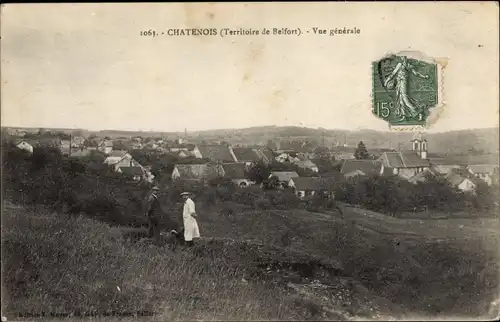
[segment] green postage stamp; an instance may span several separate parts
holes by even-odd
[[[402,130],[419,131],[427,128],[436,121],[444,102],[442,88],[442,71],[445,65],[443,61],[430,58],[419,52],[402,52],[395,54],[390,54],[372,63],[372,80],[373,84],[372,95],[372,112],[378,117],[389,123],[389,127],[393,130]]]

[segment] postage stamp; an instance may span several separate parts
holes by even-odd
[[[372,113],[387,122],[391,130],[408,131],[420,131],[427,128],[436,121],[444,102],[442,87],[442,72],[446,62],[431,58],[419,52],[400,52],[396,54],[390,54],[372,63],[372,80],[373,84],[372,101]]]

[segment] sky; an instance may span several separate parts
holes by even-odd
[[[288,125],[352,130],[361,129],[388,130],[387,124],[371,114],[371,63],[390,52],[419,51],[430,57],[446,59],[442,80],[445,108],[429,132],[499,126],[499,47],[498,4],[493,2],[417,3],[315,3],[147,4],[12,4],[2,5],[1,28],[1,126],[42,127],[131,130],[182,131],[274,125]],[[160,32],[169,28],[235,28],[300,28],[302,36],[168,37],[141,37],[139,31],[153,29]],[[360,35],[314,35],[313,27],[328,30],[338,27],[359,28]]]

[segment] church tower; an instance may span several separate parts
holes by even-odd
[[[428,143],[426,139],[421,137],[423,136],[420,133],[412,139],[412,151],[413,151],[419,155],[421,159],[427,159]]]

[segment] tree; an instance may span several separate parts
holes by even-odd
[[[125,150],[125,151],[130,149],[130,145],[122,141],[116,141],[114,142],[113,143],[113,150]]]
[[[248,170],[246,174],[247,178],[259,184],[268,179],[271,173],[271,172],[268,166],[262,162],[258,161]]]
[[[362,141],[360,141],[354,155],[356,159],[368,159],[369,157],[366,147]]]
[[[280,183],[278,177],[274,176],[269,177],[271,178],[265,180],[262,182],[263,186],[264,189],[269,190],[277,189],[280,185]]]
[[[311,160],[318,168],[320,174],[336,172],[340,171],[340,169],[338,169],[338,164],[334,160],[334,159],[328,156],[319,156],[321,157],[317,158]]]

